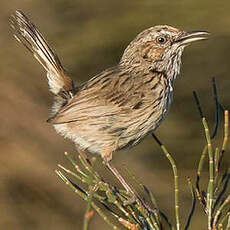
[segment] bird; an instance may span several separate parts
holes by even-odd
[[[39,30],[22,11],[18,10],[13,13],[10,20],[14,33],[14,37],[25,46],[45,69],[49,87],[54,96],[54,102],[52,108],[52,113],[50,117],[47,121],[53,125],[57,133],[73,141],[78,151],[85,153],[89,152],[99,154],[102,158],[105,164],[117,178],[128,192],[132,192],[130,187],[114,166],[110,163],[114,152],[124,149],[128,147],[132,147],[142,141],[145,136],[155,131],[165,118],[169,110],[173,97],[174,84],[177,76],[180,72],[181,62],[181,58],[184,48],[194,42],[207,39],[208,32],[204,31],[191,31],[189,32],[166,25],[157,25],[144,30],[137,35],[129,44],[125,50],[118,64],[103,71],[82,84],[76,85],[62,65],[58,56],[49,45]]]

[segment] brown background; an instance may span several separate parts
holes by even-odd
[[[204,142],[202,126],[191,94],[194,89],[198,90],[211,125],[214,118],[214,107],[211,91],[211,77],[216,75],[219,91],[219,95],[222,103],[229,107],[230,85],[229,75],[230,65],[230,1],[200,0],[175,1],[167,0],[156,1],[152,0],[135,0],[129,1],[113,0],[53,0],[49,1],[45,0],[14,0],[8,1],[2,0],[0,11],[0,94],[1,106],[0,119],[1,123],[0,136],[1,155],[0,160],[0,229],[54,229],[58,230],[69,229],[81,229],[85,203],[60,181],[54,173],[57,163],[68,165],[63,155],[64,150],[74,154],[74,149],[72,143],[57,135],[52,127],[45,122],[49,115],[49,110],[52,100],[45,78],[45,73],[40,65],[34,60],[30,54],[13,39],[8,23],[8,18],[16,9],[20,9],[27,13],[38,26],[51,45],[57,51],[64,65],[77,83],[88,79],[104,69],[117,63],[124,49],[137,33],[148,27],[159,24],[169,24],[185,30],[209,30],[212,34],[210,40],[196,44],[186,49],[183,56],[183,65],[181,73],[176,83],[173,105],[167,118],[156,133],[172,153],[178,165],[180,178],[180,199],[182,208],[181,217],[184,224],[191,202],[186,183],[186,176],[194,177],[195,171]],[[138,179],[148,186],[155,195],[161,208],[173,218],[173,187],[172,173],[168,162],[152,139],[148,137],[142,143],[132,150],[121,152],[114,155],[114,164],[118,167],[124,163],[137,175]],[[205,229],[205,217],[198,209],[193,220],[192,229]],[[91,229],[109,229],[97,215],[91,222]],[[230,161],[226,157],[225,164]]]

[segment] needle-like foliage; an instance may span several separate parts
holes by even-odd
[[[95,158],[89,159],[80,154],[77,160],[66,153],[64,154],[73,166],[73,170],[67,169],[61,165],[58,165],[60,169],[56,171],[57,175],[77,194],[86,202],[86,209],[84,219],[83,230],[87,230],[89,226],[89,222],[96,211],[99,214],[111,229],[117,230],[126,228],[132,230],[160,230],[167,229],[180,230],[181,226],[179,208],[180,210],[179,199],[179,189],[177,167],[175,162],[168,150],[153,133],[152,135],[171,164],[174,177],[174,198],[175,220],[175,225],[171,223],[165,213],[160,208],[160,206],[147,186],[140,183],[132,173],[126,167],[126,170],[132,179],[149,197],[148,201],[145,200],[133,189],[139,200],[139,202],[132,200],[132,196],[127,192],[112,185],[109,181],[105,181],[102,175],[100,175],[94,168]],[[188,178],[188,186],[192,196],[192,204],[187,220],[183,229],[186,230],[190,227],[193,215],[196,210],[196,199],[200,202],[202,208],[207,216],[207,230],[230,230],[230,194],[228,194],[230,175],[230,168],[223,170],[221,162],[226,151],[229,133],[229,114],[228,110],[224,109],[224,124],[223,139],[220,146],[214,147],[214,140],[216,137],[220,122],[220,117],[219,110],[222,111],[224,107],[218,101],[215,79],[212,79],[215,105],[216,109],[216,119],[212,135],[203,112],[199,98],[196,92],[193,93],[199,112],[203,126],[205,143],[197,169],[197,175],[193,186],[192,179]],[[209,166],[209,176],[206,188],[201,188],[200,182],[202,178],[202,172],[205,161],[207,161]]]

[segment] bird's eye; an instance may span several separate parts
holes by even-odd
[[[156,38],[156,41],[160,44],[165,44],[167,42],[167,38],[163,36],[160,36]]]

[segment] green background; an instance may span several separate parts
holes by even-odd
[[[46,122],[52,102],[52,97],[48,90],[44,72],[42,68],[25,49],[14,40],[8,22],[9,16],[17,9],[23,10],[39,28],[52,47],[56,50],[63,64],[75,81],[79,83],[85,81],[106,68],[118,63],[123,51],[130,41],[141,31],[154,25],[167,24],[186,30],[206,30],[212,32],[208,41],[198,43],[186,48],[183,56],[181,73],[176,82],[173,104],[167,118],[156,133],[174,156],[178,166],[180,179],[180,192],[181,218],[183,224],[190,208],[191,198],[186,183],[186,176],[194,177],[200,154],[205,142],[203,130],[192,95],[193,89],[198,90],[211,127],[213,127],[214,113],[214,105],[212,97],[211,77],[215,76],[217,81],[220,100],[225,106],[229,107],[230,85],[229,75],[230,65],[230,2],[225,0],[220,1],[208,0],[163,0],[159,1],[149,0],[115,1],[97,0],[45,0],[14,0],[8,1],[2,0],[0,11],[0,100],[1,105],[0,118],[1,123],[0,134],[0,145],[1,149],[0,162],[0,229],[53,229],[57,230],[70,229],[81,229],[84,211],[85,203],[60,181],[54,173],[58,162],[69,166],[63,154],[66,150],[74,155],[75,151],[72,143],[57,135],[52,127]],[[173,203],[173,179],[170,165],[153,139],[149,136],[140,144],[131,150],[115,153],[113,163],[124,173],[122,167],[123,163],[136,174],[138,179],[149,187],[154,194],[160,207],[172,218],[174,214]],[[198,204],[198,208],[193,220],[192,229],[206,229],[206,219]],[[96,214],[90,224],[91,229],[110,229]],[[110,174],[100,165],[99,170],[104,174],[106,179],[110,179]],[[225,160],[225,166],[229,161],[229,155]],[[208,175],[206,166],[204,176]]]

